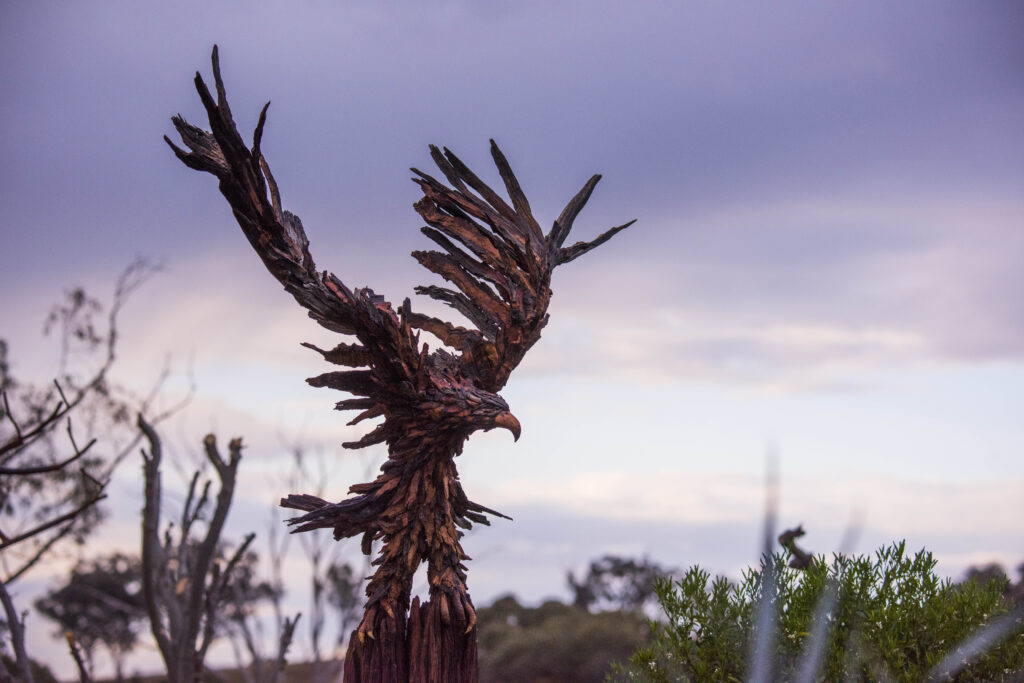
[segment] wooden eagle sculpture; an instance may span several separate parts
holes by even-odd
[[[329,362],[345,368],[306,380],[313,386],[334,388],[355,396],[338,402],[335,409],[361,411],[349,424],[372,418],[384,419],[360,440],[343,444],[353,450],[385,442],[389,453],[375,481],[351,486],[352,496],[334,504],[310,495],[288,495],[280,505],[306,513],[288,521],[298,532],[331,527],[336,539],[361,536],[363,553],[370,554],[374,540],[382,543],[367,589],[364,614],[351,639],[345,661],[345,681],[473,681],[477,679],[476,616],[466,585],[466,556],[460,544],[461,531],[498,513],[466,498],[453,460],[473,432],[503,427],[519,438],[520,425],[498,393],[547,324],[552,270],[599,246],[634,222],[610,229],[592,241],[564,246],[574,221],[601,177],[595,174],[568,204],[545,235],[504,155],[491,140],[491,152],[512,205],[484,183],[449,150],[430,147],[431,156],[452,187],[412,168],[424,196],[413,206],[427,224],[422,230],[442,251],[413,251],[414,258],[455,287],[419,286],[415,291],[451,305],[473,325],[467,328],[414,312],[407,298],[398,309],[368,288],[352,290],[333,274],[317,271],[300,218],[282,208],[279,190],[260,147],[269,101],[260,114],[251,149],[245,146],[229,110],[215,46],[212,57],[216,100],[198,72],[194,83],[208,115],[211,133],[191,125],[179,115],[171,118],[187,151],[164,137],[179,159],[191,168],[215,175],[239,225],[271,274],[324,328],[356,338],[325,351],[307,343]],[[410,600],[413,575],[422,562],[428,563],[429,601]],[[419,338],[419,330],[433,334],[448,348],[431,350]]]

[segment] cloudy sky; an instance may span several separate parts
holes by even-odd
[[[574,229],[580,240],[636,217],[636,226],[555,274],[551,324],[503,392],[525,429],[518,444],[497,433],[475,436],[459,465],[470,496],[517,518],[469,536],[470,588],[478,604],[509,590],[530,601],[565,595],[564,572],[606,552],[644,554],[675,567],[700,564],[734,576],[757,555],[766,450],[779,453],[782,525],[804,524],[813,551],[834,550],[850,517],[861,519],[860,552],[899,537],[934,551],[944,572],[957,578],[971,562],[1024,560],[1024,530],[1013,510],[1024,493],[1020,407],[1024,389],[1024,268],[1024,42],[1024,10],[1019,3],[787,3],[770,7],[688,2],[394,2],[379,3],[4,3],[0,16],[2,246],[0,252],[0,327],[19,375],[47,381],[55,354],[39,337],[45,312],[67,286],[79,284],[106,298],[118,271],[139,254],[166,264],[125,310],[119,380],[142,389],[152,382],[169,353],[176,373],[166,388],[168,401],[184,390],[190,366],[199,394],[167,430],[183,458],[208,430],[249,443],[233,531],[240,537],[279,495],[288,443],[303,442],[336,465],[330,489],[338,499],[367,466],[337,447],[353,433],[330,407],[337,397],[304,385],[323,365],[300,341],[332,343],[261,268],[212,180],[182,166],[161,141],[175,112],[205,126],[191,76],[209,72],[209,48],[218,43],[229,96],[244,136],[265,100],[272,100],[263,146],[289,208],[303,218],[318,265],[399,301],[431,278],[407,254],[428,245],[411,205],[419,196],[407,167],[431,168],[427,143],[445,144],[492,181],[487,139],[496,138],[516,170],[541,223],[549,223],[592,172],[605,176]],[[137,465],[128,462],[119,480],[123,515],[103,541],[136,547]]]

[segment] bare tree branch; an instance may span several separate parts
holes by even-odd
[[[296,626],[302,614],[298,612],[294,617],[285,619],[282,628],[278,643],[278,651],[277,656],[270,680],[270,683],[280,683],[285,669],[287,665],[287,653],[293,640],[294,632]]]
[[[62,461],[46,465],[16,468],[0,467],[0,475],[20,476],[55,472],[64,468],[73,463],[84,455],[96,443],[97,439],[93,438],[86,444],[84,448],[79,449],[75,443],[71,430],[71,423],[69,417],[68,422],[68,434],[73,446],[74,451],[73,455]]]
[[[220,484],[211,518],[207,523],[204,535],[197,543],[192,537],[192,531],[208,501],[209,482],[204,483],[202,492],[196,496],[199,472],[192,477],[181,515],[180,533],[176,544],[169,530],[161,538],[160,525],[162,445],[156,431],[140,414],[136,423],[149,444],[148,454],[143,450],[145,485],[142,550],[143,594],[153,633],[167,668],[168,680],[174,683],[191,681],[203,671],[203,662],[220,620],[229,581],[255,536],[249,534],[226,562],[217,559],[224,526],[232,501],[242,449],[242,439],[232,439],[227,460],[220,455],[214,435],[208,435],[203,441],[205,455],[216,471]]]
[[[27,447],[34,441],[51,429],[53,424],[66,414],[74,406],[68,406],[67,401],[59,402],[55,405],[50,414],[31,427],[27,433],[23,432],[21,427],[14,417],[8,398],[8,394],[5,390],[2,394],[5,408],[5,415],[15,430],[15,436],[0,447],[0,456],[4,456],[13,451]],[[59,385],[55,379],[55,384],[59,390]]]
[[[4,581],[11,584],[17,580],[29,570],[47,553],[60,541],[68,536],[72,531],[75,525],[76,519],[71,519],[56,533],[51,536],[45,541],[25,560],[17,570],[12,571]]]
[[[174,660],[171,641],[160,613],[159,597],[161,593],[159,568],[164,564],[165,554],[159,538],[161,489],[160,468],[162,456],[162,445],[153,427],[139,414],[137,420],[137,426],[144,435],[149,445],[149,454],[142,453],[144,464],[144,505],[142,517],[142,543],[141,556],[142,560],[143,594],[152,633],[163,658],[169,667]]]
[[[30,661],[25,648],[24,622],[23,616],[18,614],[5,583],[0,583],[0,602],[2,602],[10,635],[15,657],[15,663],[18,668],[21,677],[22,683],[33,683],[34,679],[32,674]]]
[[[204,596],[206,616],[202,641],[199,650],[199,657],[202,661],[214,636],[214,632],[217,619],[217,610],[223,601],[224,592],[236,567],[255,537],[255,533],[248,533],[231,558],[223,571],[219,570],[219,565],[215,565],[212,578]]]
[[[48,530],[65,522],[73,520],[84,511],[107,497],[105,493],[95,496],[76,508],[56,518],[47,521],[31,529],[0,544],[0,551],[4,550],[18,543],[38,535]]]
[[[80,683],[92,683],[92,679],[82,653],[81,647],[78,643],[72,631],[66,631],[64,635],[70,652],[78,670]]]
[[[16,417],[10,390],[17,383],[9,381],[3,392],[0,425],[9,425],[14,434],[0,445],[0,499],[5,515],[15,515],[21,529],[0,531],[0,551],[19,544],[18,552],[5,554],[3,561],[5,581],[10,582],[20,577],[39,562],[56,544],[71,535],[81,538],[100,515],[95,504],[104,498],[103,490],[120,458],[109,460],[94,454],[95,437],[82,446],[76,439],[70,414],[89,400],[89,410],[116,411],[125,405],[112,398],[107,376],[116,358],[118,316],[130,296],[157,268],[142,259],[136,259],[118,277],[104,332],[96,332],[90,316],[103,308],[80,289],[68,291],[67,304],[53,308],[44,330],[58,324],[62,327],[60,373],[49,392],[24,391],[20,398],[31,417],[26,421]],[[76,379],[66,368],[71,339],[83,341],[90,351],[100,344],[103,355],[98,367],[89,373],[84,381]],[[66,434],[71,447],[71,455],[57,458],[50,439],[63,419],[66,423]],[[78,482],[65,474],[76,461],[86,463]]]

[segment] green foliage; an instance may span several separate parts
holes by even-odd
[[[768,599],[775,615],[775,678],[789,680],[797,672],[811,644],[816,617],[829,591],[837,598],[827,610],[823,660],[813,680],[924,680],[940,661],[975,630],[1012,607],[1004,596],[1007,580],[972,581],[956,584],[938,578],[934,572],[936,560],[925,550],[909,557],[903,541],[878,550],[874,556],[835,556],[830,565],[822,555],[805,570],[790,569],[781,555],[772,556],[776,578],[774,590],[767,591],[764,568],[747,570],[736,585],[694,566],[678,581],[659,580],[655,591],[666,618],[665,622],[651,622],[653,641],[633,654],[628,666],[615,667],[614,680],[665,681],[694,680],[742,681],[747,675],[759,600]],[[954,680],[1002,680],[1024,667],[1024,624],[1018,611],[1012,631],[962,669]]]
[[[603,681],[612,661],[625,659],[649,638],[645,618],[637,612],[609,611],[591,614],[582,609],[556,601],[549,601],[536,608],[522,607],[511,595],[498,600],[491,606],[478,610],[478,638],[480,678],[487,683],[554,681]]]

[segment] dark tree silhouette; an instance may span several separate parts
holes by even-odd
[[[135,646],[140,629],[146,618],[141,592],[141,563],[138,558],[117,553],[88,562],[81,562],[72,572],[66,583],[35,603],[39,612],[57,623],[61,633],[71,632],[82,647],[91,670],[96,645],[104,644],[114,662],[117,680],[122,680],[122,664],[124,656]]]
[[[0,598],[14,660],[13,672],[0,660],[0,680],[32,681],[37,675],[25,646],[24,618],[15,605],[10,589],[64,541],[84,542],[103,516],[97,504],[106,497],[105,488],[114,469],[135,446],[138,436],[118,445],[116,435],[125,429],[132,403],[147,409],[159,393],[161,377],[147,397],[139,399],[110,381],[109,375],[116,359],[119,313],[132,293],[156,268],[139,259],[127,267],[119,277],[104,323],[98,320],[105,308],[81,288],[67,290],[65,300],[52,309],[43,332],[58,331],[61,348],[58,373],[51,386],[22,382],[13,375],[5,341],[0,338],[0,551],[3,555]],[[83,679],[87,678],[78,642],[71,637],[68,642]],[[79,436],[83,422],[87,432],[104,433],[103,444]],[[156,416],[157,422],[181,408],[184,402]]]
[[[586,574],[579,581],[571,571],[567,575],[567,582],[573,594],[573,605],[588,611],[603,609],[627,611],[640,611],[648,603],[655,599],[655,588],[657,580],[668,578],[672,572],[645,558],[640,560],[610,555],[606,555],[591,562]]]
[[[240,227],[272,275],[324,328],[357,338],[327,351],[315,348],[328,362],[354,369],[326,373],[307,381],[314,386],[334,388],[357,396],[338,402],[337,409],[362,411],[350,424],[381,416],[384,420],[349,449],[387,443],[389,456],[375,481],[351,486],[352,497],[335,504],[310,495],[289,495],[281,504],[307,513],[290,521],[298,531],[332,527],[336,538],[362,536],[364,553],[376,538],[383,544],[368,586],[364,615],[350,642],[344,668],[347,681],[468,681],[477,679],[476,615],[466,588],[465,554],[460,543],[461,531],[498,513],[466,498],[453,460],[473,432],[505,427],[518,439],[521,426],[498,393],[547,324],[552,270],[599,246],[633,222],[609,230],[592,241],[563,246],[575,220],[601,176],[592,176],[544,235],[504,155],[492,141],[491,153],[511,201],[511,206],[449,151],[431,147],[431,155],[452,188],[413,168],[424,196],[414,207],[429,226],[421,230],[444,251],[413,251],[417,261],[455,286],[455,290],[430,285],[415,290],[452,306],[473,324],[469,329],[412,311],[408,298],[397,310],[368,288],[352,290],[334,275],[317,271],[301,221],[282,207],[279,190],[260,148],[268,103],[261,112],[250,150],[241,139],[231,115],[215,49],[212,56],[216,99],[197,72],[195,83],[213,132],[205,132],[176,115],[172,120],[188,151],[167,142],[186,166],[215,175]],[[429,601],[410,600],[413,574],[422,562],[427,562]],[[419,343],[419,329],[434,335],[456,353]]]
[[[239,660],[239,666],[249,683],[277,683],[282,679],[286,661],[285,657],[290,646],[299,616],[287,617],[280,613],[280,606],[283,595],[283,587],[280,582],[260,580],[257,575],[259,556],[255,551],[246,551],[239,557],[225,583],[220,595],[220,603],[214,615],[215,629],[218,633],[228,636]],[[258,608],[267,602],[275,609],[277,635],[274,651],[268,655],[263,649],[262,636]],[[226,562],[226,548],[222,545],[216,553],[216,562]],[[194,542],[192,552],[199,552],[199,544]],[[248,663],[242,661],[242,650],[248,657]]]
[[[326,588],[328,601],[336,610],[339,623],[338,645],[343,644],[350,630],[359,622],[360,590],[363,579],[362,575],[348,562],[339,562],[330,566],[326,573],[327,584]]]
[[[244,622],[253,601],[272,597],[272,590],[254,582],[252,572],[256,557],[246,552],[255,535],[248,534],[227,560],[221,536],[232,501],[241,457],[242,441],[238,438],[229,441],[227,459],[223,457],[212,434],[205,436],[203,443],[206,458],[217,474],[219,487],[215,497],[211,497],[211,480],[199,487],[200,472],[196,471],[191,480],[176,530],[170,524],[161,532],[162,484],[162,443],[154,428],[139,414],[137,424],[148,444],[148,452],[143,450],[144,504],[142,519],[141,577],[143,600],[151,631],[167,668],[167,678],[170,683],[191,683],[200,680],[207,651],[219,629]],[[285,665],[285,657],[298,617],[285,621],[270,679],[275,680]],[[201,537],[192,535],[203,521],[206,525]]]
[[[7,358],[7,344],[0,339],[0,551],[5,551],[3,584],[11,584],[33,568],[59,542],[70,538],[81,543],[103,517],[96,503],[102,498],[102,487],[126,452],[125,448],[114,454],[97,454],[95,438],[80,443],[75,437],[84,422],[89,432],[103,431],[109,446],[110,436],[125,427],[132,400],[108,379],[117,355],[118,315],[133,291],[155,270],[144,261],[136,261],[119,276],[105,324],[96,318],[102,317],[103,305],[78,286],[67,291],[64,300],[51,309],[43,329],[46,335],[56,331],[61,345],[58,373],[52,384],[39,386],[15,378]],[[72,416],[79,428],[73,429]]]

